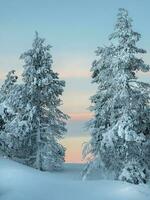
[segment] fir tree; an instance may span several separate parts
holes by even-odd
[[[94,118],[89,123],[89,127],[91,134],[91,138],[88,144],[84,146],[83,154],[88,160],[84,173],[85,178],[93,169],[100,169],[106,174],[110,173],[117,179],[137,184],[142,183],[147,181],[149,166],[150,168],[150,162],[148,157],[150,154],[146,149],[150,149],[150,110],[149,101],[150,103],[149,93],[150,85],[139,81],[136,76],[136,72],[141,71],[145,72],[150,70],[149,66],[145,64],[143,60],[136,55],[146,53],[146,51],[137,47],[137,43],[142,35],[132,30],[132,21],[125,9],[119,9],[116,23],[114,33],[110,35],[110,39],[113,44],[108,47],[98,48],[97,54],[100,58],[93,63],[92,70],[93,74],[92,77],[94,82],[98,84],[98,91],[91,99],[92,104],[91,109],[94,113]]]
[[[15,70],[13,70],[9,72],[8,73],[6,76],[6,78],[4,82],[1,87],[0,92],[0,102],[1,104],[5,102],[4,101],[8,99],[9,96],[11,91],[14,87],[14,85],[16,82],[18,77],[15,75]]]
[[[16,82],[18,77],[15,74],[15,70],[13,70],[8,73],[4,82],[1,87],[0,92],[0,150],[4,156],[10,156],[9,153],[10,152],[9,148],[11,141],[9,141],[9,134],[7,131],[7,127],[11,122],[13,119],[15,115],[15,114],[11,108],[10,104],[9,103],[9,99],[10,101],[12,90],[13,92],[16,85]]]
[[[22,107],[21,112],[21,116],[22,120],[26,122],[25,124],[24,133],[27,139],[27,149],[29,145],[32,149],[30,156],[33,161],[33,166],[41,170],[50,170],[57,169],[61,168],[64,161],[65,148],[57,141],[63,137],[66,130],[65,126],[68,116],[63,113],[58,107],[61,105],[61,101],[60,96],[62,95],[65,82],[59,79],[58,74],[53,72],[52,67],[52,57],[49,51],[50,51],[51,46],[43,44],[45,41],[38,36],[37,32],[31,49],[21,55],[21,59],[25,62],[23,75],[24,91]]]

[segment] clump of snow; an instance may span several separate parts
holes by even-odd
[[[0,159],[0,200],[62,200],[149,200],[150,194],[150,186],[142,184],[136,185],[119,181],[97,180],[82,181],[81,172],[83,168],[83,164],[65,164],[63,171],[55,172],[42,172],[6,159]]]

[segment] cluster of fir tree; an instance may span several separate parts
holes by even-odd
[[[64,91],[65,82],[59,79],[58,74],[52,70],[52,65],[53,61],[50,52],[51,45],[45,45],[45,40],[39,37],[37,32],[31,49],[22,54],[20,58],[24,60],[24,70],[22,76],[22,83],[17,83],[17,77],[14,70],[9,72],[0,90],[0,154],[3,156],[8,157],[14,160],[41,170],[56,170],[61,168],[64,161],[65,149],[59,142],[59,139],[61,139],[66,131],[65,125],[68,118],[59,108],[61,101],[60,97]]]

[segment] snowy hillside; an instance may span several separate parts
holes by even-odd
[[[101,180],[93,181],[82,181],[80,174],[83,166],[78,164],[65,164],[65,171],[52,173],[48,172],[40,172],[36,170],[17,163],[15,162],[3,159],[0,159],[0,200],[150,200],[150,185],[134,185],[123,182],[115,181]]]

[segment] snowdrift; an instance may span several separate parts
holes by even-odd
[[[9,160],[5,159],[0,159],[0,200],[150,200],[150,185],[135,185],[123,182],[117,181],[101,180],[97,180],[81,181],[81,172],[84,165],[78,164],[65,164],[63,171],[59,172],[42,172]]]

